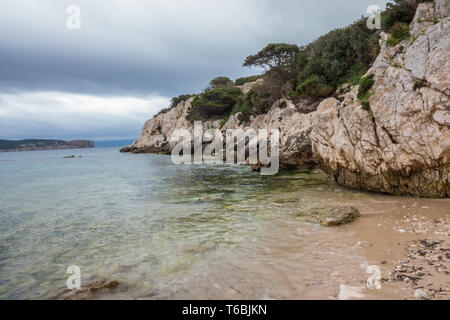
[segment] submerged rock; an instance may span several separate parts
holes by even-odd
[[[185,245],[182,249],[182,253],[185,254],[200,254],[216,249],[212,246],[206,245]]]
[[[342,206],[322,211],[315,211],[309,214],[302,214],[298,216],[298,217],[307,222],[321,224],[322,226],[329,227],[342,225],[351,223],[360,217],[360,211],[353,207]]]
[[[130,144],[129,146],[126,146],[120,149],[120,152],[123,153],[127,153],[132,152],[133,148]]]
[[[83,284],[79,290],[75,289],[67,289],[56,295],[55,300],[84,300],[93,298],[95,294],[99,293],[101,291],[113,292],[120,286],[119,282],[115,281],[111,281],[109,282],[105,279],[99,279]]]
[[[350,223],[354,221],[360,217],[360,211],[353,207],[338,207],[329,211],[327,215],[322,218],[321,223],[324,226],[330,227],[331,226],[336,226]]]

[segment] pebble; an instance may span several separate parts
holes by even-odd
[[[414,297],[418,299],[426,299],[428,295],[427,294],[424,290],[420,289],[417,289],[414,293]]]

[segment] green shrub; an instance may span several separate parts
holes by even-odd
[[[255,75],[255,76],[244,77],[236,79],[235,81],[235,85],[237,86],[241,86],[247,83],[256,81],[257,80],[262,76]]]
[[[234,86],[234,83],[227,77],[219,76],[221,77],[217,77],[210,81],[209,88],[209,89],[213,89],[217,87],[224,86]]]
[[[296,91],[300,96],[305,97],[311,96],[316,97],[325,97],[331,94],[335,89],[327,84],[323,78],[316,75],[314,75],[309,78],[297,86]]]
[[[373,31],[367,28],[365,21],[361,19],[348,27],[334,30],[323,36],[301,50],[297,57],[297,81],[299,84],[296,91],[302,95],[309,95],[315,97],[322,97],[331,95],[338,87],[350,79],[357,84],[358,76],[368,69],[378,55],[380,49],[378,43],[379,35]]]
[[[290,90],[287,94],[287,96],[290,100],[295,101],[297,101],[300,96],[299,95],[295,90]]]
[[[229,115],[237,103],[238,104],[242,99],[243,92],[237,87],[218,86],[212,89],[208,89],[203,93],[196,96],[191,105],[191,107],[188,111],[188,120],[193,121],[197,120],[202,121],[221,119]]]
[[[364,77],[361,79],[357,97],[360,101],[363,109],[370,111],[370,107],[369,100],[371,96],[376,92],[372,90],[371,90],[375,82],[374,78],[375,74],[369,74],[368,76]]]
[[[410,38],[410,30],[408,25],[400,23],[396,23],[391,29],[390,32],[391,34],[386,43],[389,46],[395,46],[401,42],[402,41]]]
[[[353,67],[352,67],[350,71],[349,72],[349,77],[345,82],[349,83],[350,85],[354,86],[358,85],[361,80],[365,73],[366,74],[368,69],[367,68],[366,66],[357,65]]]
[[[410,24],[414,17],[416,12],[417,7],[420,3],[434,1],[432,0],[394,0],[389,2],[386,6],[386,10],[382,14],[382,20],[381,22],[383,30],[386,31],[390,30],[396,23]]]
[[[249,121],[251,115],[266,113],[276,101],[284,97],[295,101],[301,98],[321,98],[332,95],[339,86],[346,82],[352,85],[360,84],[360,91],[358,95],[363,107],[370,110],[368,101],[372,93],[373,77],[362,78],[378,55],[380,50],[379,43],[379,32],[366,27],[366,19],[361,18],[349,26],[329,32],[306,46],[300,47],[293,45],[281,43],[268,45],[258,53],[247,57],[243,66],[264,67],[267,71],[261,76],[246,77],[237,79],[234,84],[227,77],[219,77],[210,82],[210,86],[206,91],[195,98],[188,116],[192,120],[224,119],[232,112],[240,112],[240,121]],[[412,20],[419,3],[433,0],[393,0],[387,4],[386,9],[382,14],[382,26],[385,31],[390,30],[391,36],[388,40],[388,45],[395,45],[410,37],[408,25]],[[234,85],[242,85],[260,78],[265,80],[261,83],[244,96]]]
[[[185,94],[177,97],[172,98],[171,101],[171,108],[173,108],[175,107],[182,102],[184,102],[188,100],[189,99],[195,95],[189,94]]]
[[[225,126],[225,125],[228,121],[229,120],[229,116],[227,116],[221,120],[220,125],[221,128]]]
[[[249,122],[250,120],[250,116],[252,115],[253,107],[254,100],[257,95],[254,90],[250,90],[245,96],[242,101],[233,108],[232,113],[233,114],[241,113],[238,116],[238,120],[242,123]]]
[[[361,103],[362,109],[370,112],[371,110],[370,104],[368,100],[363,100],[365,101],[361,101]]]
[[[250,67],[254,66],[266,68],[283,67],[289,66],[295,58],[296,54],[299,50],[299,46],[295,45],[283,43],[272,43],[269,44],[255,55],[251,55],[246,58],[244,62],[243,67]]]
[[[249,122],[251,115],[255,115],[267,113],[274,103],[271,99],[270,93],[267,93],[266,88],[262,85],[257,85],[252,88],[243,98],[241,102],[234,107],[232,111],[232,114],[240,113],[238,117],[241,123]]]
[[[376,75],[372,74],[370,74],[367,76],[362,78],[360,82],[360,85],[358,91],[358,99],[363,99],[375,83],[374,76]]]
[[[177,97],[173,97],[171,100],[171,105],[167,108],[162,109],[157,115],[163,114],[168,112],[177,106],[182,102],[186,101],[190,98],[194,96],[194,95],[189,94],[185,94]]]

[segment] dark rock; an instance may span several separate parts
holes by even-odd
[[[119,282],[115,281],[111,281],[109,282],[105,279],[97,279],[82,285],[79,290],[75,289],[67,289],[56,295],[55,300],[85,300],[93,298],[95,294],[105,290],[109,292],[113,292],[120,286]]]
[[[130,144],[129,146],[126,146],[120,149],[120,152],[123,153],[129,153],[133,151],[133,148]]]

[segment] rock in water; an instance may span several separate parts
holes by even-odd
[[[93,298],[94,295],[99,292],[105,290],[112,292],[118,288],[119,284],[117,281],[111,281],[109,282],[105,279],[98,279],[82,285],[79,290],[75,289],[67,289],[58,294],[55,298],[57,300],[84,300]]]
[[[128,146],[126,146],[120,149],[120,152],[123,153],[127,153],[132,152],[132,146],[130,145]]]
[[[311,213],[306,215],[302,214],[297,217],[304,221],[312,223],[317,223],[327,227],[343,225],[348,224],[356,220],[360,215],[360,211],[353,207],[342,206],[322,211],[315,211]]]
[[[356,220],[360,215],[360,211],[353,207],[336,207],[338,208],[331,209],[328,213],[321,221],[321,225],[329,227],[334,226],[342,225],[350,223]]]

